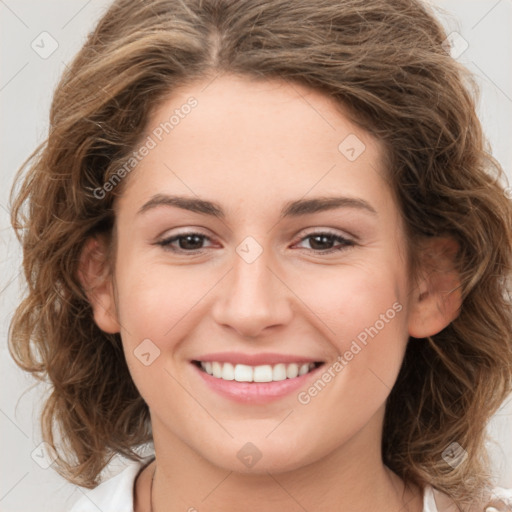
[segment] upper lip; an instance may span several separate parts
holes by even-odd
[[[247,354],[236,352],[221,352],[217,353],[212,353],[203,355],[193,360],[204,362],[226,362],[234,365],[239,364],[243,364],[251,366],[283,364],[298,363],[309,363],[324,362],[319,359],[308,357],[293,355],[270,353]]]

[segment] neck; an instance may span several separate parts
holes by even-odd
[[[157,472],[148,475],[147,481],[155,474],[150,501],[148,484],[147,512],[212,511],[234,512],[242,509],[248,512],[255,512],[263,509],[267,512],[279,512],[283,510],[313,510],[361,512],[377,508],[382,512],[401,510],[405,512],[422,512],[422,492],[416,487],[406,488],[402,480],[383,464],[380,455],[380,441],[374,446],[368,446],[368,439],[373,437],[371,423],[344,445],[315,462],[284,472],[275,471],[271,469],[241,473],[237,470],[214,465],[166,431],[153,418],[153,427]]]

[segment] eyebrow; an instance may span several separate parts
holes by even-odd
[[[280,214],[280,219],[294,217],[326,211],[338,208],[352,208],[364,211],[373,215],[377,215],[377,211],[366,201],[360,198],[339,196],[323,196],[306,199],[301,199],[287,202],[283,207]],[[220,204],[207,200],[192,197],[172,195],[156,194],[139,209],[138,214],[141,214],[160,206],[171,206],[190,211],[215,217],[221,219],[225,219],[226,215]]]

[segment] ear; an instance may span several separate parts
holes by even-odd
[[[409,321],[409,335],[416,338],[422,338],[435,335],[446,327],[458,316],[462,302],[460,276],[455,263],[459,247],[456,241],[451,238],[437,237],[426,241],[422,251],[418,285],[414,289],[410,298]]]
[[[107,242],[105,238],[101,236],[96,236],[87,240],[81,253],[78,271],[78,278],[87,296],[93,310],[94,319],[99,328],[105,332],[113,334],[120,332],[120,326],[117,319],[117,314],[115,305],[113,285],[107,255]]]

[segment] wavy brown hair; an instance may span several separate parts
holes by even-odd
[[[387,402],[382,443],[383,462],[407,482],[434,486],[455,499],[461,508],[477,502],[493,482],[485,446],[487,422],[512,390],[512,314],[507,285],[511,267],[512,209],[501,183],[504,171],[490,153],[475,111],[477,89],[470,73],[449,55],[444,42],[446,34],[433,12],[416,0],[118,0],[112,4],[62,77],[52,100],[49,135],[20,168],[12,192],[12,223],[23,246],[23,266],[28,286],[27,296],[17,308],[10,327],[9,348],[18,365],[52,385],[41,418],[44,439],[57,450],[56,470],[70,481],[90,488],[97,485],[99,474],[116,452],[138,461],[137,446],[152,440],[148,409],[132,380],[124,358],[120,336],[103,333],[93,321],[92,310],[77,276],[79,257],[87,238],[100,232],[109,238],[115,221],[113,206],[116,195],[122,193],[124,182],[99,200],[96,193],[122,165],[137,146],[151,112],[177,87],[229,73],[262,80],[280,79],[314,88],[335,99],[353,119],[385,144],[389,178],[406,225],[412,269],[419,260],[421,239],[450,234],[460,245],[456,263],[460,272],[463,303],[458,317],[440,333],[426,339],[410,339],[399,376]],[[457,442],[468,452],[466,461],[453,469],[441,455],[450,443]]]

